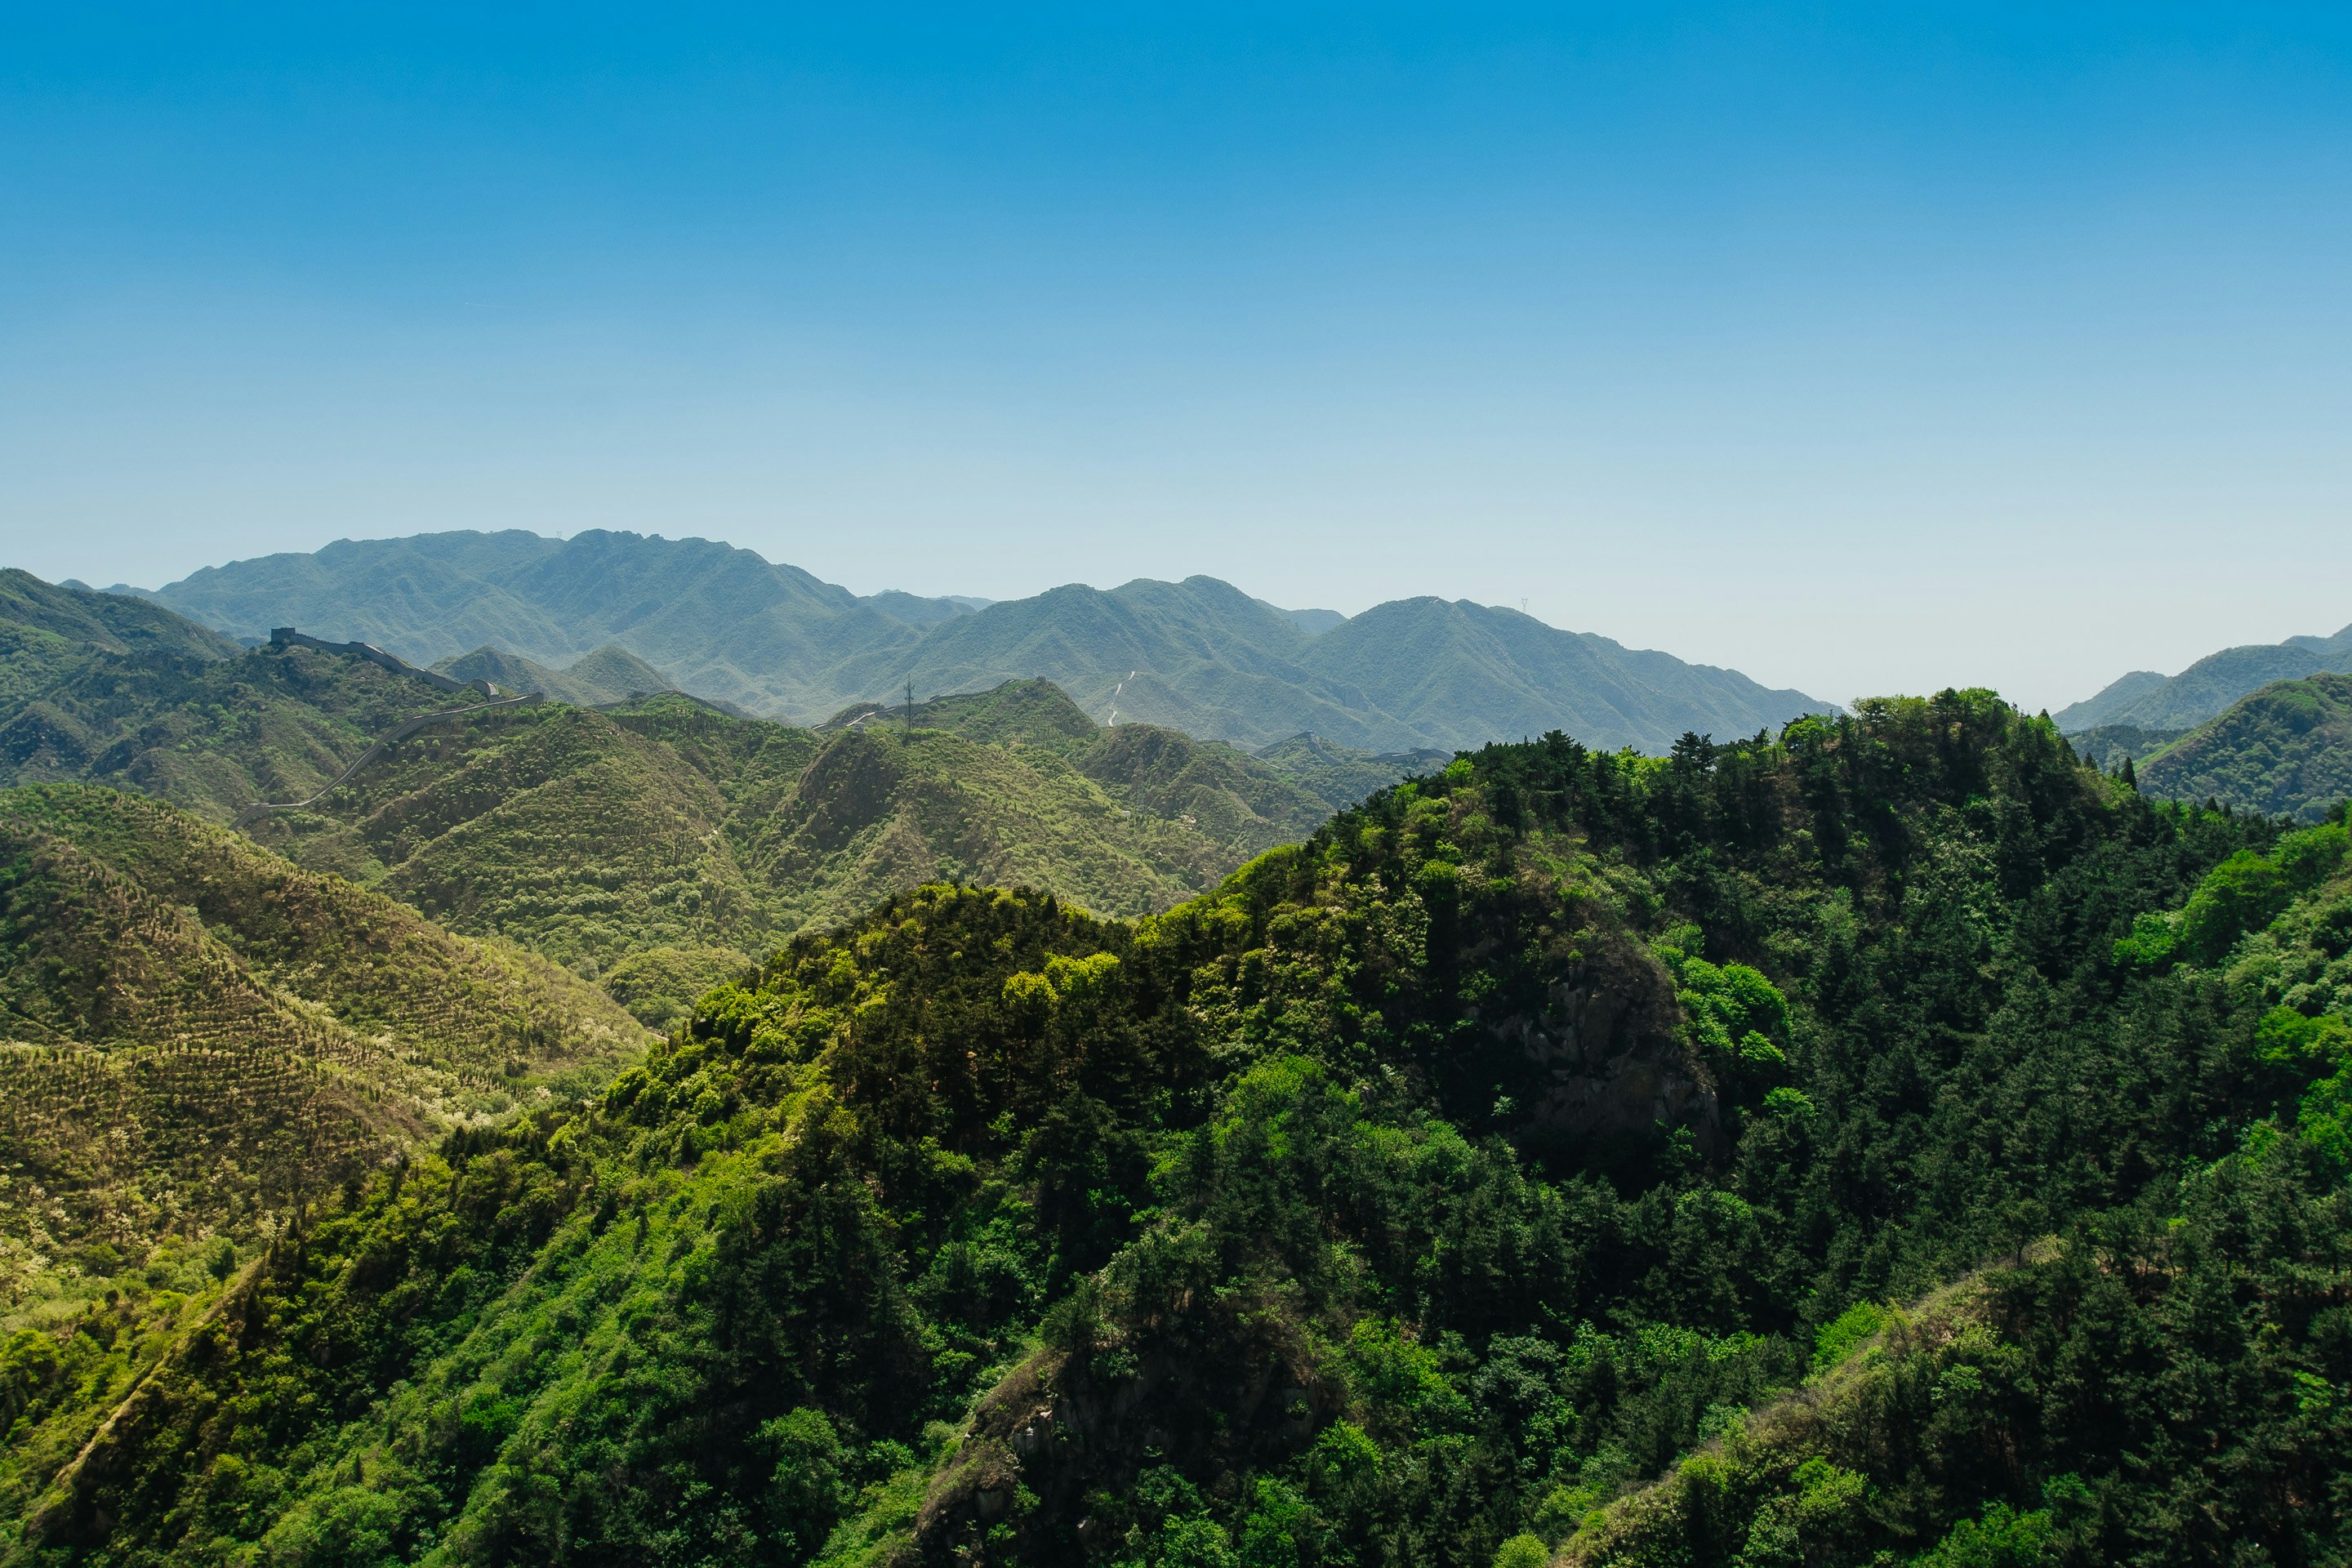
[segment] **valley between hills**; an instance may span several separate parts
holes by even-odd
[[[220,568],[143,596],[0,574],[1,1562],[32,1564],[1099,1564],[1100,1568],[2341,1562],[2352,1543],[2352,873],[2347,680],[2311,638],[2042,717],[1974,689],[1830,704],[1469,605],[1286,612],[1203,578],[996,604],[854,595],[702,541],[430,534]],[[395,657],[266,640],[286,625]]]

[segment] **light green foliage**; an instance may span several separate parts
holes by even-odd
[[[1530,1533],[1525,1533],[1507,1539],[1497,1551],[1492,1568],[1547,1568],[1550,1559],[1550,1550],[1542,1537]]]
[[[729,948],[682,949],[664,946],[625,955],[602,975],[603,988],[643,1024],[663,1029],[691,1013],[695,1002],[727,982],[757,967],[749,954]]]
[[[1786,1068],[1789,1020],[1786,998],[1759,971],[1738,962],[1717,967],[1698,954],[1704,937],[1696,926],[1680,926],[1652,944],[1675,978],[1677,997],[1698,1050],[1717,1074],[1729,1083],[1753,1091],[1777,1079]]]
[[[2045,1553],[2055,1534],[2052,1514],[2047,1509],[2019,1511],[2003,1502],[1991,1502],[1978,1520],[1960,1520],[1937,1547],[1913,1560],[1914,1568],[2033,1568],[2046,1560]]]
[[[1817,1331],[1812,1364],[1816,1371],[1824,1371],[1841,1364],[1866,1342],[1877,1334],[1888,1320],[1886,1308],[1871,1302],[1857,1302]]]
[[[2181,910],[2168,916],[2150,910],[2137,917],[2131,935],[2116,943],[2116,962],[2158,964],[2175,960],[2207,965],[2221,962],[2245,935],[2266,929],[2297,896],[2332,877],[2343,862],[2352,837],[2341,824],[2333,823],[2282,836],[2267,853],[2250,848],[2241,850],[2205,876]]]

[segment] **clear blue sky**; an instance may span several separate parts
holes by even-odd
[[[1275,601],[1354,609],[1412,592],[1476,598],[1834,697],[1973,680],[2053,707],[2123,671],[2352,620],[2352,27],[2344,6],[1958,5],[1557,6],[928,8],[7,6],[0,68],[0,556],[45,574],[153,584],[234,556],[448,526],[617,527],[729,539],[852,586],[1015,596],[1057,583],[1212,573]]]

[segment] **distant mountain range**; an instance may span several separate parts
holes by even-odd
[[[1143,914],[1197,894],[1257,854],[1305,837],[1336,808],[1449,760],[1440,752],[1371,753],[1301,737],[1261,758],[1150,723],[1100,724],[1042,679],[904,707],[852,707],[819,731],[730,714],[677,692],[635,657],[608,647],[554,671],[513,655],[478,652],[444,662],[443,673],[558,699],[490,709],[337,645],[239,647],[157,605],[0,570],[0,785],[74,783],[138,791],[250,835],[306,868],[389,893],[460,933],[506,937],[606,983],[641,1016],[658,1022],[800,928],[850,918],[891,894],[939,879],[1033,887],[1107,914]],[[435,723],[380,746],[428,714]]]
[[[554,670],[609,647],[642,661],[675,688],[763,715],[813,723],[861,702],[982,690],[1008,679],[1051,679],[1097,721],[1142,721],[1255,749],[1308,732],[1345,747],[1380,752],[1459,748],[1560,729],[1591,746],[1664,752],[1685,731],[1743,736],[1832,706],[1795,690],[1767,689],[1741,674],[1552,627],[1516,611],[1426,597],[1392,601],[1351,618],[1328,610],[1278,608],[1213,578],[1133,582],[1108,591],[1076,584],[1008,602],[888,593],[864,596],[724,543],[593,530],[562,542],[522,531],[446,533],[332,544],[312,554],[281,554],[206,569],[156,591],[131,590],[227,636],[251,641],[285,624],[327,637],[364,639],[420,665],[512,656]]]
[[[2328,637],[2297,636],[2277,644],[2236,646],[2205,657],[2174,677],[2147,670],[2128,672],[2095,695],[2053,715],[2063,731],[2072,735],[2100,728],[2126,726],[2152,731],[2185,731],[2220,715],[2241,699],[2275,681],[2299,679],[2320,672],[2352,673],[2352,626]]]

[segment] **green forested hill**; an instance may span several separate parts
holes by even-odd
[[[1263,849],[1303,837],[1329,812],[1330,799],[1225,746],[1139,725],[1104,730],[1044,681],[938,700],[880,723],[854,710],[824,734],[731,715],[681,695],[620,703],[605,712],[560,703],[463,713],[368,756],[373,742],[407,719],[479,706],[360,658],[301,647],[228,650],[182,621],[184,651],[140,652],[92,641],[100,612],[169,627],[174,617],[137,600],[56,589],[27,578],[74,637],[26,629],[24,671],[37,690],[0,711],[0,783],[79,779],[143,791],[224,822],[260,802],[312,804],[247,822],[252,834],[302,863],[391,893],[464,932],[507,936],[593,973],[656,948],[664,954],[617,981],[647,1017],[667,1016],[692,1000],[680,977],[724,975],[803,923],[846,919],[894,892],[940,878],[1039,887],[1111,914],[1142,914],[1192,896]],[[452,662],[459,674],[525,686],[550,673],[573,696],[610,697],[601,681],[640,679],[630,658],[611,649],[557,673],[485,654]],[[367,765],[330,795],[320,793],[364,757]],[[1402,770],[1373,764],[1381,784]]]
[[[1334,810],[1343,809],[1403,779],[1442,769],[1451,759],[1447,753],[1428,748],[1407,752],[1374,753],[1337,746],[1318,735],[1304,732],[1254,752],[1259,761],[1313,793]]]
[[[265,1214],[371,1167],[421,1135],[537,1100],[572,1068],[611,1066],[642,1047],[643,1034],[610,1000],[569,974],[509,947],[455,938],[394,901],[299,870],[237,837],[144,797],[75,784],[0,791],[0,1135],[9,1201],[0,1206],[9,1300],[20,1302],[61,1264],[104,1275],[173,1236],[186,1241],[251,1228]]]
[[[2180,730],[2150,730],[2133,725],[2106,725],[2068,735],[2071,744],[2091,763],[2107,772],[2118,772],[2126,757],[2137,763],[2166,748],[2188,731]]]
[[[2138,763],[2142,788],[2175,798],[2218,799],[2237,808],[2310,821],[2321,820],[2352,793],[2352,675],[2323,674],[2269,686],[2235,702],[2229,710]]]
[[[197,657],[174,653],[127,652],[64,640],[44,651],[37,685],[16,699],[0,700],[0,784],[85,780],[147,793],[223,822],[255,802],[304,800],[323,788],[384,731],[418,714],[477,704],[473,695],[454,696],[362,659],[302,647],[268,647]]]
[[[230,1290],[127,1279],[65,1340],[18,1341],[5,1367],[16,1425],[0,1494],[18,1560],[88,1563],[691,1563],[1233,1564],[1651,1563],[2336,1562],[2347,1545],[2352,1349],[2344,1330],[2352,920],[2346,831],[2158,805],[2080,763],[2054,730],[1979,693],[1945,693],[1654,760],[1589,752],[1562,737],[1490,750],[1376,798],[1165,915],[1108,922],[1038,896],[937,885],[898,897],[723,988],[587,1110],[550,1106],[331,1198]],[[881,734],[832,754],[891,766]]]
[[[2062,710],[2053,717],[2069,734],[2102,726],[2129,725],[2150,730],[2185,731],[2217,716],[2241,699],[2273,682],[2300,679],[2315,673],[2352,671],[2352,626],[2330,637],[2296,636],[2274,645],[2246,645],[2221,650],[2196,662],[2179,675],[2168,678],[2147,670],[2126,675],[2097,694]]]
[[[0,569],[0,702],[16,703],[37,698],[67,673],[116,656],[141,654],[194,663],[221,660],[239,652],[236,644],[173,614],[132,598],[56,586],[19,569]]]
[[[609,643],[650,664],[678,688],[759,713],[810,723],[854,703],[893,700],[911,679],[919,698],[1039,678],[1054,680],[1098,722],[1123,717],[1255,749],[1307,731],[1366,751],[1449,750],[1562,729],[1592,745],[1664,752],[1682,732],[1747,735],[1828,706],[1792,689],[1769,689],[1740,674],[1566,631],[1504,609],[1425,598],[1388,603],[1351,620],[1328,611],[1285,611],[1211,577],[1133,582],[1108,590],[1069,584],[1024,599],[993,604],[887,594],[863,597],[723,543],[590,530],[562,542],[520,532],[439,534],[333,544],[311,555],[280,555],[206,569],[151,596],[214,627],[249,637],[288,623],[335,637],[362,637],[421,664],[488,645],[542,665],[561,665]]]
[[[1137,915],[1179,901],[1266,847],[1302,837],[1327,814],[1321,802],[1229,750],[1139,728],[1099,731],[1048,686],[1052,717],[1083,728],[1045,744],[975,716],[995,744],[938,727],[848,726],[822,734],[722,714],[679,698],[659,699],[604,712],[551,705],[485,715],[407,740],[309,813],[285,815],[252,831],[299,860],[383,889],[460,930],[503,933],[561,960],[603,969],[630,952],[656,946],[756,955],[801,925],[848,919],[895,892],[937,879],[1044,888],[1105,912]],[[953,704],[935,705],[932,720],[958,717]]]

